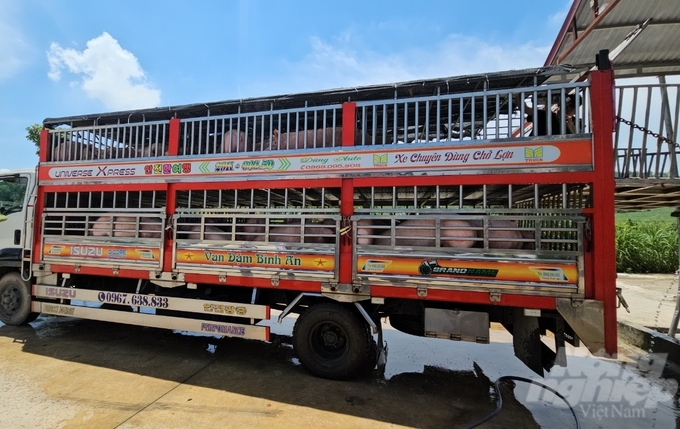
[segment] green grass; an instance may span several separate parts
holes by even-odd
[[[660,208],[651,210],[632,212],[624,212],[616,213],[616,259],[618,272],[635,273],[674,273],[678,268],[678,242],[677,219],[670,216],[673,208]]]
[[[674,209],[672,208],[657,208],[659,209],[645,210],[641,211],[621,212],[616,212],[616,222],[622,221],[647,222],[664,222],[675,223],[677,222],[676,218],[669,216]]]

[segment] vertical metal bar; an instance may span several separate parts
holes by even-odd
[[[314,128],[315,130],[318,128],[317,123],[317,118],[316,118],[318,111],[316,110],[314,110]],[[326,116],[326,109],[323,109],[320,113],[324,116]],[[324,133],[324,137],[325,139],[326,134],[325,130]],[[335,133],[333,133],[333,138],[335,138]],[[324,142],[324,148],[326,145],[324,140]],[[335,146],[335,142],[333,142],[333,146]],[[316,134],[316,133],[317,132],[313,133]]]
[[[514,108],[513,104],[514,98],[514,94],[510,93],[508,96],[508,125],[507,136],[508,138],[513,137]],[[522,117],[519,122],[520,122],[520,128],[524,128],[524,122]]]
[[[487,186],[485,183],[483,186],[483,209],[487,209]]]
[[[452,108],[452,103],[453,99],[449,97],[448,101],[447,122],[447,139],[448,141],[452,140],[452,113],[453,115]]]
[[[439,88],[437,89],[438,95],[437,93],[438,96],[436,100],[436,115],[435,126],[436,134],[434,140],[435,141],[440,141],[440,136],[441,114],[441,99],[440,90]]]
[[[409,143],[408,138],[408,102],[404,102],[404,143]]]
[[[476,139],[475,132],[475,97],[473,94],[471,97],[471,132],[470,130],[471,135],[471,139],[475,140]]]
[[[343,127],[342,120],[338,126],[338,111],[340,110],[334,107],[332,110],[332,118],[331,127],[333,131],[331,138],[331,142],[333,146],[342,146],[342,141],[336,141],[336,132],[337,126]],[[324,127],[323,137],[325,142],[326,134],[326,127]],[[324,113],[324,117],[326,116]],[[355,126],[355,121],[354,124]]]
[[[377,122],[376,120],[377,116],[376,107],[374,104],[372,107],[371,129],[372,141],[373,146],[375,144],[377,132]]]
[[[546,133],[549,135],[554,135],[552,116],[552,89],[548,88],[546,93],[545,112],[547,124],[546,127]]]
[[[640,148],[639,168],[638,177],[643,178],[647,178],[647,143],[648,135],[647,133],[643,133],[641,149]],[[652,90],[650,87],[647,92],[646,102],[645,117],[645,127],[649,130],[650,122],[651,101],[652,97]],[[635,173],[635,170],[632,171]]]
[[[500,94],[496,94],[495,101],[495,109],[496,115],[495,113],[496,119],[495,134],[494,138],[500,138],[500,115],[501,111],[500,106]]]
[[[483,112],[482,133],[482,137],[483,139],[487,139],[487,135],[488,113],[488,96],[486,93],[486,86],[485,84],[485,89],[483,95],[482,94],[483,106]]]
[[[249,122],[250,116],[246,114],[245,119],[245,129],[243,130],[244,134],[245,141],[247,142],[249,137]],[[239,141],[239,144],[237,144],[237,152],[241,152],[240,147],[240,132],[237,136],[237,141]]]
[[[383,121],[382,125],[381,138],[382,144],[386,144],[385,143],[387,139],[387,134],[388,122],[387,118],[388,112],[388,107],[386,103],[383,103],[383,117],[382,115]],[[363,132],[362,134],[362,140],[364,137]]]
[[[539,193],[539,189],[538,184],[534,184],[534,209],[536,209],[540,208]]]
[[[398,140],[398,104],[395,102],[393,105],[393,122],[392,129],[393,135],[392,142],[389,143],[396,143]],[[387,132],[388,131],[384,130],[384,138],[382,144],[387,144]],[[395,92],[395,97],[396,95],[396,90]]]
[[[414,142],[418,142],[419,140],[419,102],[416,100],[414,104],[414,127],[415,125],[414,132]]]
[[[662,75],[658,77],[661,87],[661,93],[663,100],[663,104],[665,107],[662,114],[664,115],[665,129],[666,136],[676,142],[676,137],[677,129],[674,133],[674,125],[670,110],[670,103],[668,95],[668,88],[666,84],[665,76]],[[678,172],[674,145],[669,145],[669,155],[671,163],[670,165],[669,178],[674,178],[678,176]],[[680,108],[680,97],[676,100],[676,109],[675,116],[677,125],[678,112],[678,108]],[[663,130],[660,129],[660,135]]]
[[[429,142],[429,128],[430,102],[425,102],[425,114],[424,135],[424,140],[425,142]]]

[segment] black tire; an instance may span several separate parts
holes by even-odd
[[[372,350],[368,324],[355,312],[341,305],[333,303],[321,303],[313,306],[306,310],[298,319],[295,325],[293,335],[293,344],[295,353],[301,363],[311,374],[323,378],[338,380],[351,378],[366,368]]]
[[[18,326],[26,324],[36,319],[40,314],[31,312],[31,305],[30,284],[21,279],[21,274],[15,272],[11,272],[4,275],[0,281],[0,322],[9,325]]]

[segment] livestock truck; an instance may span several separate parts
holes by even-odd
[[[573,79],[575,70],[559,66],[257,98],[46,119],[40,137],[38,168],[3,174],[0,232],[0,321],[9,325],[23,325],[43,314],[268,341],[273,309],[278,320],[298,313],[292,337],[295,352],[303,366],[314,375],[334,379],[349,378],[375,365],[383,348],[381,321],[386,317],[393,328],[413,335],[488,344],[491,322],[501,323],[513,336],[515,355],[537,373],[565,362],[564,343],[584,343],[592,353],[611,355],[616,352],[613,150],[613,73],[605,61],[585,79]]]

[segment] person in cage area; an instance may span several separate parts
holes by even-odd
[[[534,109],[532,97],[528,97],[523,100],[524,104],[525,120],[525,134],[531,136],[542,136],[568,134],[574,134],[577,132],[576,127],[576,117],[575,94],[566,95],[565,101],[564,122],[564,131],[562,128],[561,100],[559,96],[553,98],[548,112],[546,100],[538,97],[536,108],[536,116],[534,119]],[[515,105],[520,106],[519,96]],[[526,127],[530,122],[531,128]]]

